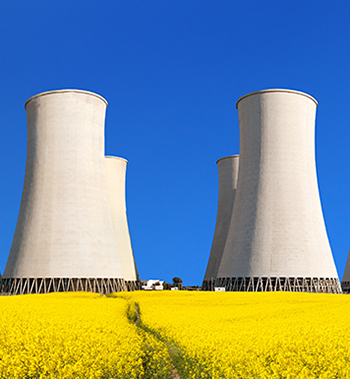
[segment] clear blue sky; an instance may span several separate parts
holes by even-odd
[[[86,89],[101,94],[109,101],[106,119],[106,154],[122,156],[128,159],[127,186],[127,205],[130,231],[137,265],[141,278],[159,278],[170,282],[175,275],[181,277],[186,285],[201,284],[209,255],[216,219],[218,184],[216,160],[225,156],[239,153],[238,115],[234,105],[239,97],[253,91],[268,88],[291,88],[309,93],[319,101],[316,125],[316,145],[319,186],[326,224],[339,276],[342,277],[350,245],[349,156],[350,134],[350,3],[342,1],[293,1],[173,0],[21,1],[2,1],[0,7],[0,78],[1,90],[0,113],[0,210],[0,271],[4,271],[17,220],[23,185],[26,155],[26,115],[23,104],[29,97],[43,91],[66,88]]]

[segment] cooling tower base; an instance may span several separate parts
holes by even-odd
[[[342,293],[342,289],[339,282],[338,278],[313,278],[309,277],[305,278],[285,277],[273,277],[269,278],[263,277],[235,277],[233,278],[218,278],[215,280],[207,280],[203,282],[202,289],[208,291],[213,290],[217,287],[224,287],[226,291],[252,291],[256,292],[277,291],[306,292],[319,293]]]
[[[129,290],[128,289],[124,279],[118,278],[2,278],[1,295],[8,295],[33,294],[56,292],[61,292],[84,291],[99,293],[102,295],[110,293]]]
[[[135,281],[127,281],[126,279],[125,283],[127,290],[127,291],[131,291],[140,290],[142,289],[141,282],[137,280]]]
[[[341,284],[342,289],[343,293],[349,294],[350,292],[350,281],[343,281]]]

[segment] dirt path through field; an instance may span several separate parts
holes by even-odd
[[[137,304],[135,304],[136,318],[135,322],[134,323],[136,327],[140,319],[139,312],[139,308]]]
[[[174,379],[181,379],[181,378],[177,370],[173,363],[172,365],[172,371],[171,378]],[[138,327],[138,323],[140,320],[139,308],[138,304],[135,304],[136,318],[134,323],[136,327],[137,325]],[[171,357],[171,354],[169,349],[168,348],[170,357]]]

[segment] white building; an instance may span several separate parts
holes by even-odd
[[[163,290],[165,281],[163,281],[156,279],[150,280],[142,280],[141,282],[143,291],[144,290]]]

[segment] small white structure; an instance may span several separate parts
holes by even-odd
[[[340,293],[341,289],[324,222],[318,188],[315,159],[315,118],[317,102],[312,96],[298,91],[279,89],[271,89],[251,93],[240,98],[237,103],[240,131],[240,156],[238,180],[230,226],[215,285],[230,290],[258,291],[279,290]]]
[[[144,290],[163,290],[165,281],[163,281],[155,279],[156,280],[142,280],[141,282],[143,291]]]

